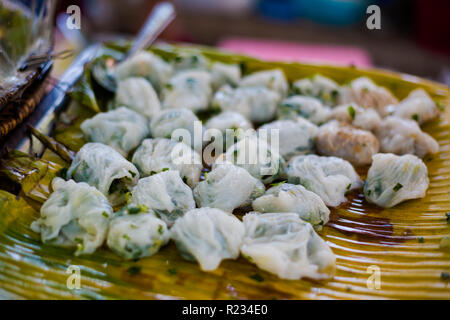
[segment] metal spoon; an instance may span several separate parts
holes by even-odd
[[[115,91],[116,87],[116,83],[112,72],[115,65],[123,62],[133,57],[138,51],[145,49],[151,45],[176,16],[173,4],[169,2],[161,2],[154,7],[143,26],[134,40],[131,47],[121,60],[114,59],[112,63],[109,60],[108,63],[103,62],[95,64],[92,69],[92,73],[94,78],[101,86],[110,91]]]

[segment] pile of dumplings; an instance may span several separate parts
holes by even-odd
[[[91,254],[104,244],[123,259],[138,259],[151,256],[172,239],[184,258],[197,262],[204,271],[216,270],[223,259],[237,259],[240,255],[257,266],[284,279],[324,279],[332,277],[335,270],[336,258],[329,246],[317,233],[329,220],[330,207],[336,207],[347,201],[347,192],[361,188],[367,201],[384,208],[390,208],[406,200],[424,197],[429,184],[427,169],[421,158],[439,151],[439,144],[420,128],[422,124],[439,116],[438,107],[424,90],[416,89],[400,102],[387,88],[379,86],[368,78],[362,77],[342,86],[320,74],[288,83],[282,69],[266,70],[242,76],[240,66],[211,61],[199,54],[184,52],[169,62],[150,52],[141,52],[114,68],[114,77],[117,84],[114,101],[108,104],[108,110],[82,122],[81,129],[88,142],[77,153],[65,177],[55,178],[52,183],[53,192],[41,208],[40,218],[31,225],[45,243],[76,248],[75,255]],[[232,145],[214,158],[207,171],[201,155],[208,137],[180,141],[173,138],[173,132],[180,128],[200,137],[208,129],[218,130]],[[267,160],[245,163],[237,161],[248,145],[253,146],[268,155]],[[261,141],[261,129],[279,130],[278,148],[273,148],[273,141]],[[214,109],[217,113],[199,124],[198,113]],[[354,167],[370,166],[366,181],[361,179]],[[233,214],[237,210],[247,212],[242,219]],[[267,170],[269,164],[276,164],[275,170]]]

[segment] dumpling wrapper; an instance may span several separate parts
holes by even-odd
[[[145,177],[168,169],[179,171],[181,178],[192,188],[198,183],[203,166],[201,156],[187,145],[185,143],[177,142],[173,140],[161,138],[157,138],[155,139],[145,139],[140,146],[135,152],[132,159],[133,164],[137,167],[142,177]]]
[[[66,181],[58,177],[52,180],[52,187],[54,191],[44,203],[41,208],[40,213],[40,218],[31,225],[32,230],[41,234],[42,242],[49,244],[60,246],[78,247],[74,255],[91,254],[98,248],[102,246],[107,234],[108,224],[113,212],[112,208],[105,196],[96,189],[83,182],[77,183],[72,180]]]
[[[132,163],[128,161],[119,153],[109,146],[99,143],[87,143],[79,150],[67,172],[67,179],[73,178],[76,182],[86,182],[97,189],[108,198],[112,205],[117,205],[123,203],[126,199],[126,195],[137,182],[139,178],[139,171]]]
[[[319,74],[317,74],[310,78],[299,79],[293,82],[293,88],[295,93],[299,95],[307,96],[311,96],[315,98],[320,99],[325,105],[329,105],[331,106],[335,105],[338,100],[340,92],[340,87],[336,82],[329,78],[323,76]]]
[[[337,106],[332,109],[331,117],[341,122],[352,125],[356,128],[365,130],[369,131],[373,131],[377,129],[381,122],[381,118],[376,110],[369,108],[363,108],[355,104],[346,104],[344,105]]]
[[[308,120],[317,125],[324,123],[330,119],[331,113],[331,109],[328,107],[323,105],[319,99],[311,97],[298,95],[294,95],[282,101],[278,111],[278,115],[280,119],[296,119],[300,116]]]
[[[199,183],[194,190],[194,195],[196,202],[199,207],[208,207],[221,209],[231,213],[234,209],[250,205],[252,200],[262,195],[265,190],[264,184],[257,179],[253,177],[244,169],[231,164],[224,164],[214,169],[206,175],[205,180]]]
[[[381,207],[388,208],[392,207],[402,202],[410,199],[423,198],[429,185],[429,181],[427,168],[421,159],[413,155],[409,155],[397,156],[393,154],[380,154],[373,155],[373,163],[369,170],[364,188],[364,194],[367,201],[376,204]]]
[[[157,94],[150,83],[150,82],[143,78],[126,78],[126,79],[118,82],[115,98],[115,109],[124,106],[133,110],[149,119],[154,113],[159,111],[161,107]]]
[[[170,237],[170,233],[165,222],[157,217],[150,211],[128,205],[118,212],[110,222],[107,239],[107,246],[115,253],[127,260],[138,259],[151,256],[157,252],[163,246],[168,243]]]
[[[266,70],[255,72],[243,77],[239,83],[239,87],[256,87],[260,86],[265,87],[278,93],[282,97],[286,97],[289,87],[289,85],[283,71],[280,69],[275,69],[271,70]]]
[[[241,78],[241,70],[239,65],[235,64],[227,64],[219,62],[212,63],[211,70],[210,70],[212,78],[212,84],[214,89],[217,90],[224,85],[237,86]]]
[[[146,118],[132,110],[124,107],[117,108],[118,109],[102,113],[99,113],[92,118],[85,120],[81,125],[81,129],[88,141],[97,142],[102,143],[111,147],[126,157],[128,153],[139,145],[145,137],[149,134],[149,130]]]
[[[318,195],[306,189],[301,185],[297,185],[286,183],[272,187],[266,191],[264,195],[254,200],[252,206],[255,211],[264,213],[271,212],[296,212],[302,220],[310,223],[317,229],[319,229],[328,222],[330,211]]]
[[[132,190],[131,195],[130,204],[143,205],[150,209],[170,227],[174,223],[176,219],[182,216],[186,212],[195,208],[195,204],[192,191],[189,186],[183,182],[178,171],[168,171],[158,173],[145,178],[140,179],[137,184]]]
[[[171,238],[174,240],[179,251],[183,257],[191,261],[197,261],[203,271],[211,271],[215,270],[223,259],[238,259],[240,247],[244,236],[244,227],[242,222],[234,216],[219,209],[213,208],[201,208],[199,209],[193,209],[177,220],[171,230]]]
[[[330,248],[323,239],[319,237],[310,224],[300,219],[298,213],[249,213],[244,216],[243,220],[245,228],[245,235],[241,250],[243,256],[262,269],[276,275],[282,279],[295,280],[303,278],[308,278],[317,280],[330,278],[334,275],[336,267],[335,263],[336,259]]]
[[[301,184],[307,189],[319,195],[327,206],[335,207],[342,203],[347,201],[346,196],[347,191],[359,188],[363,183],[351,164],[347,161],[336,157],[328,157],[313,155],[304,155],[292,158],[289,162],[286,168],[286,173],[288,177],[288,182],[294,184]]]

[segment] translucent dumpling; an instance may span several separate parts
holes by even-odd
[[[151,84],[145,78],[127,78],[118,82],[115,98],[115,107],[125,106],[148,118],[160,110],[161,106],[156,93]]]
[[[328,245],[319,237],[310,224],[300,219],[297,213],[250,213],[244,216],[243,220],[245,228],[245,235],[241,250],[243,256],[260,268],[274,274],[283,279],[296,280],[301,278],[320,279],[329,278],[334,275],[336,258]]]
[[[358,188],[362,186],[362,181],[350,163],[342,159],[335,157],[322,157],[315,155],[305,155],[292,158],[289,162],[286,168],[286,173],[288,176],[288,183],[301,184],[307,189],[319,195],[326,205],[335,207],[344,202],[347,201],[346,196],[347,191]]]
[[[299,79],[293,83],[293,88],[296,94],[304,96],[311,96],[321,100],[324,104],[329,105],[335,105],[339,97],[339,93],[340,89],[339,85],[333,80],[318,74],[310,78]]]
[[[265,190],[264,184],[257,179],[253,177],[245,170],[237,166],[230,164],[224,164],[214,169],[208,173],[204,181],[200,182],[194,189],[194,197],[199,207],[205,207],[218,208],[231,213],[235,208],[243,207],[250,205],[252,200],[262,195]]]
[[[173,62],[175,69],[179,71],[182,70],[188,70],[192,69],[201,70],[205,70],[205,71],[209,69],[210,61],[203,55],[199,53],[191,52],[180,52],[175,58]]]
[[[138,146],[141,142],[149,133],[149,131],[146,118],[130,109],[121,106],[119,109],[97,114],[92,118],[86,120],[80,125],[85,137],[90,141],[102,143],[110,146],[126,157],[129,152]]]
[[[246,131],[253,128],[252,124],[241,114],[237,112],[231,111],[225,111],[211,118],[206,122],[205,127],[206,130],[213,129],[219,130],[223,136],[223,140],[224,144],[228,142],[229,143],[233,144],[243,137]],[[216,137],[215,136],[212,131],[210,132],[205,132],[205,141],[209,141],[212,137]]]
[[[224,111],[233,111],[238,112],[254,123],[263,123],[272,120],[275,116],[278,104],[280,101],[280,95],[276,92],[261,86],[257,87],[239,87],[235,89],[227,85],[223,87],[214,95],[212,105]]]
[[[107,239],[107,244],[109,248],[117,254],[128,260],[148,257],[154,254],[164,245],[170,240],[170,233],[165,222],[153,215],[151,211],[140,209],[143,207],[136,207],[129,205],[118,212],[110,222]]]
[[[241,221],[234,216],[219,209],[211,208],[201,208],[189,211],[181,218],[177,220],[171,230],[171,237],[175,242],[178,249],[184,258],[189,260],[198,262],[202,270],[207,271],[215,270],[223,259],[236,259],[239,255],[239,251],[244,234],[244,227]]]
[[[375,84],[372,80],[366,77],[361,77],[354,80],[348,85],[342,87],[339,99],[339,104],[344,104],[355,103],[366,108],[373,108],[383,117],[387,115],[388,113],[387,107],[392,104],[397,104],[398,102],[397,98],[386,88]]]
[[[237,86],[239,82],[241,77],[241,70],[239,65],[233,64],[227,64],[219,62],[212,63],[211,72],[213,88],[216,90],[225,85]]]
[[[392,106],[393,110],[393,115],[397,117],[414,120],[421,124],[428,121],[433,119],[439,115],[439,111],[435,102],[431,98],[424,90],[419,88],[413,91],[403,100],[396,106]]]
[[[356,129],[350,126],[341,124],[337,121],[333,121],[321,126],[316,137],[316,149],[319,154],[327,156],[334,156],[342,158],[356,165],[361,166],[370,164],[372,160],[372,156],[378,152],[380,147],[378,140],[370,131]]]
[[[270,138],[271,136],[271,130],[277,130],[279,139],[279,152],[284,159],[288,160],[293,156],[311,153],[314,151],[315,144],[314,140],[319,130],[317,126],[307,120],[300,117],[294,120],[278,120],[264,125],[260,127],[258,133],[265,129],[270,144],[273,144]]]
[[[77,248],[75,255],[86,254],[91,254],[102,245],[106,237],[108,224],[113,211],[111,206],[105,196],[96,189],[83,182],[77,183],[72,180],[66,181],[60,178],[55,178],[52,182],[52,187],[54,191],[42,206],[40,212],[41,216],[38,220],[32,223],[32,229],[37,232],[41,233],[42,242],[62,246],[68,246]]]
[[[150,133],[153,138],[164,138],[173,139],[178,141],[177,129],[186,129],[190,137],[190,141],[184,141],[194,149],[201,152],[202,140],[202,125],[198,118],[191,110],[183,108],[184,109],[169,109],[163,110],[153,115],[150,120]],[[195,123],[197,123],[197,133],[195,131],[196,129]],[[197,134],[197,139],[195,139],[196,135]]]
[[[126,195],[137,182],[139,178],[139,173],[137,169],[132,163],[128,161],[119,153],[110,147],[100,143],[86,143],[79,151],[76,155],[67,173],[67,179],[73,178],[76,182],[86,182],[90,185],[95,187],[108,198],[111,204],[115,205],[125,202]]]
[[[153,87],[159,91],[162,87],[163,84],[167,82],[173,73],[173,69],[171,65],[158,56],[148,51],[140,51],[130,58],[125,60],[117,65],[114,72],[116,79],[120,81],[132,77],[140,77],[148,79]]]
[[[133,155],[132,161],[136,166],[143,177],[169,169],[179,171],[181,177],[189,186],[194,187],[199,180],[202,169],[202,163],[201,156],[186,144],[168,139],[160,138],[154,139],[145,139]]]
[[[411,199],[422,198],[425,196],[429,183],[427,168],[421,159],[413,155],[408,155],[398,156],[391,154],[380,154],[373,155],[373,162],[368,172],[367,179],[364,188],[364,194],[367,201],[382,207],[388,208],[392,207],[401,202]]]
[[[214,164],[213,168],[221,165],[225,163],[232,163],[247,170],[252,176],[260,180],[264,183],[270,183],[283,175],[284,171],[285,161],[281,155],[264,140],[252,135],[245,137],[228,149],[225,153],[218,157]]]
[[[269,212],[294,212],[298,214],[301,219],[310,223],[315,227],[320,227],[328,222],[330,211],[318,195],[306,189],[303,186],[286,183],[275,186],[267,190],[264,195],[253,201],[252,206],[255,211],[266,213]]]
[[[282,97],[286,96],[288,91],[289,87],[288,83],[283,71],[279,69],[275,69],[271,70],[267,70],[255,72],[243,77],[239,83],[239,86],[244,87],[255,87],[262,86],[272,90],[278,93]]]
[[[195,70],[184,70],[174,75],[164,87],[161,95],[163,108],[172,109],[186,108],[195,111],[193,112],[207,109],[212,95],[211,80],[211,76],[207,71]]]
[[[323,105],[320,100],[312,97],[296,95],[288,98],[282,101],[279,108],[278,114],[281,119],[295,119],[300,116],[318,125],[328,121],[331,115],[331,109],[328,107]]]
[[[365,130],[372,131],[376,130],[379,126],[381,121],[381,117],[379,116],[378,112],[371,108],[363,108],[354,104],[347,104],[338,106],[332,109],[332,118],[344,123],[350,124],[355,127],[361,129]]]
[[[380,143],[380,151],[384,153],[392,153],[400,155],[405,154],[414,154],[422,158],[428,153],[433,154],[439,152],[439,144],[429,135],[421,130],[416,121],[390,116],[384,119],[383,119],[376,133]]]
[[[177,218],[181,217],[186,212],[195,208],[195,204],[192,192],[189,186],[183,182],[178,171],[169,170],[139,180],[137,185],[132,189],[130,203],[137,205],[144,205],[155,213],[159,217],[166,222],[168,226],[171,226]]]

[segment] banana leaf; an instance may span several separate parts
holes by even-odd
[[[283,69],[291,80],[320,73],[344,84],[362,74],[389,88],[399,98],[404,98],[412,89],[423,87],[437,102],[447,106],[439,118],[424,126],[424,130],[433,136],[440,144],[440,153],[425,159],[430,179],[430,185],[425,198],[408,201],[390,209],[383,209],[367,203],[359,190],[348,194],[349,202],[331,210],[330,222],[326,224],[320,234],[328,243],[337,257],[337,274],[332,280],[319,282],[307,280],[287,281],[260,270],[242,257],[235,261],[226,260],[213,272],[203,273],[196,264],[183,259],[171,243],[154,256],[136,261],[125,261],[105,248],[101,248],[94,255],[75,257],[71,248],[54,247],[40,243],[39,235],[31,231],[30,224],[38,217],[39,205],[50,193],[49,182],[68,163],[57,158],[53,151],[46,151],[40,160],[14,151],[2,164],[1,174],[5,177],[20,184],[22,188],[18,195],[0,191],[0,292],[14,298],[67,299],[324,299],[450,299],[449,281],[450,265],[450,252],[440,244],[443,238],[450,235],[450,123],[450,91],[446,86],[417,78],[380,70],[363,70],[355,68],[292,63],[266,62],[247,57],[220,52],[210,48],[173,46],[151,48],[166,59],[176,56],[181,51],[198,51],[215,60],[241,64],[246,72],[278,67]],[[62,116],[53,133],[53,138],[76,152],[84,142],[79,128],[80,122],[96,113],[88,107],[76,103]],[[67,271],[70,266],[79,266],[81,274],[81,289],[69,289],[67,282],[71,274]],[[372,270],[379,270],[380,287],[373,287],[367,284],[372,274]],[[125,51],[128,44],[108,44],[109,49]],[[365,176],[367,168],[360,173]]]

